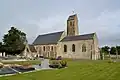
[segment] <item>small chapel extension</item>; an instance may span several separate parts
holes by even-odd
[[[41,35],[38,36],[33,43],[34,46],[37,52],[36,54],[39,56],[50,57],[54,57],[63,56],[61,57],[66,58],[83,59],[90,59],[95,60],[100,58],[100,55],[98,43],[98,39],[96,33],[83,34],[79,35],[78,22],[77,14],[73,14],[75,15],[71,15],[68,17],[67,24],[67,32],[63,31],[50,33]]]

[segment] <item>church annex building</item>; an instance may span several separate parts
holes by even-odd
[[[92,33],[81,35],[79,35],[78,25],[78,21],[77,14],[73,14],[75,15],[71,15],[68,17],[67,24],[67,32],[63,31],[51,33],[47,34],[39,35],[34,41],[32,45],[33,46],[32,49],[33,55],[49,57],[55,57],[62,56],[64,58],[82,59],[90,59],[95,60],[100,58],[100,54],[99,50],[98,39],[96,33]]]

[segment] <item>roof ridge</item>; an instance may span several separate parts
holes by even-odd
[[[95,34],[95,32],[93,33],[88,33],[80,35],[70,36],[66,36],[68,37],[72,37],[83,36],[94,34]]]
[[[57,33],[63,32],[65,31],[58,31],[56,32],[51,32],[53,33],[48,32],[50,33],[41,34],[38,36],[49,35]]]
[[[86,40],[93,39],[95,33],[90,33],[88,34],[79,35],[73,36],[68,36],[62,39],[61,41],[71,41],[82,40]]]

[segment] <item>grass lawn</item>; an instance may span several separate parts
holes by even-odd
[[[5,77],[1,77],[0,80],[120,80],[120,62],[114,63],[108,63],[108,61],[86,61],[82,60],[80,61],[68,61],[68,68],[56,70],[44,70],[30,73],[20,74],[12,76]]]

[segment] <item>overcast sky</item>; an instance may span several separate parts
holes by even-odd
[[[29,43],[32,43],[39,34],[43,34],[46,33],[59,31],[67,29],[66,28],[66,21],[69,15],[71,15],[73,10],[74,10],[75,13],[77,13],[79,21],[79,30],[80,34],[84,34],[89,33],[96,32],[98,37],[100,46],[107,45],[115,45],[120,44],[120,0],[0,0],[0,40],[2,40],[4,33],[5,33],[9,30],[11,26],[14,26],[21,30],[23,30],[27,35],[27,36]]]

